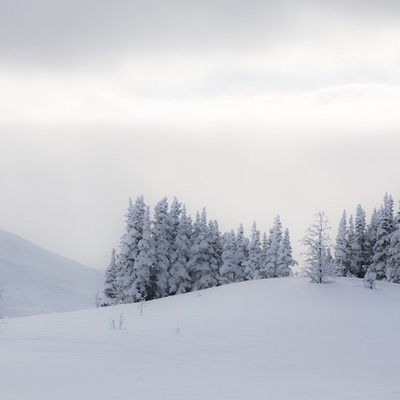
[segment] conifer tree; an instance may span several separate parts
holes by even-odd
[[[180,227],[180,217],[182,213],[183,209],[183,204],[178,201],[176,197],[175,196],[171,204],[170,211],[169,215],[170,215],[171,224],[172,238],[174,240],[178,234]]]
[[[277,215],[274,220],[273,226],[270,231],[268,242],[268,247],[266,253],[266,259],[265,274],[267,278],[272,278],[280,276],[278,272],[279,267],[278,260],[281,248],[282,234],[282,226],[279,215]]]
[[[261,255],[260,259],[259,278],[261,279],[265,279],[269,277],[269,269],[268,271],[269,260],[268,255],[270,247],[270,238],[268,237],[267,236],[266,232],[263,232],[261,244]]]
[[[291,267],[297,265],[297,261],[294,260],[292,254],[292,246],[291,246],[289,230],[286,227],[283,238],[281,242],[278,258],[278,262],[277,275],[279,277],[286,277],[291,276],[292,272]]]
[[[211,270],[216,281],[218,286],[220,283],[220,269],[222,265],[222,252],[223,252],[221,235],[219,229],[218,221],[214,220],[209,222],[209,243],[211,248],[210,259],[210,264]]]
[[[248,259],[245,264],[244,276],[246,280],[260,279],[260,269],[262,253],[261,249],[260,232],[257,228],[256,222],[253,222],[250,241],[248,248]]]
[[[173,232],[172,220],[168,212],[168,199],[165,197],[157,203],[154,211],[153,234],[156,261],[155,262],[152,271],[152,278],[154,282],[156,290],[156,298],[165,297],[168,293],[168,286],[169,276],[171,247],[172,245],[172,230]]]
[[[334,259],[332,253],[331,248],[329,245],[326,250],[326,256],[327,262],[329,266],[329,270],[331,271],[332,275],[335,275]]]
[[[193,232],[190,259],[188,263],[188,267],[193,280],[193,290],[198,290],[217,286],[218,282],[216,278],[216,272],[212,263],[211,258],[213,257],[212,253],[213,249],[210,243],[210,235],[207,220],[206,210],[204,207],[201,214],[197,213],[195,221],[193,225]]]
[[[393,213],[393,198],[385,193],[384,202],[380,209],[378,226],[377,231],[377,239],[373,249],[373,268],[377,275],[378,280],[385,278],[387,263],[389,256],[390,238],[395,229],[395,223]]]
[[[136,302],[144,300],[151,300],[157,298],[158,294],[158,290],[155,276],[157,271],[155,267],[156,262],[155,251],[155,246],[153,238],[151,234],[151,227],[149,206],[145,207],[145,214],[143,220],[142,233],[143,231],[142,237],[138,245],[138,254],[135,260],[134,266],[136,274],[135,279],[131,287],[128,298]]]
[[[365,274],[368,263],[368,242],[366,226],[366,215],[360,204],[357,205],[354,228],[353,256],[354,258],[354,275],[359,278],[363,278]]]
[[[237,230],[235,237],[235,247],[236,251],[235,254],[236,258],[236,262],[238,266],[235,282],[241,282],[245,280],[245,270],[246,264],[249,258],[249,240],[245,237],[244,233],[244,229],[242,224],[240,224]]]
[[[171,258],[171,267],[169,277],[169,286],[170,294],[179,294],[191,291],[192,287],[192,279],[189,272],[188,266],[188,262],[190,258],[191,241],[192,233],[192,222],[189,215],[188,217],[187,215],[185,207],[183,207],[181,214],[179,225],[173,247],[174,249]]]
[[[176,251],[175,246],[176,237],[178,236],[180,227],[180,219],[182,211],[182,203],[179,202],[175,196],[170,207],[169,215],[171,230],[171,243],[169,247],[170,254],[168,256],[170,263],[170,269],[171,267],[172,260],[173,255]],[[170,276],[170,271],[169,274]]]
[[[139,252],[139,248],[138,246],[143,236],[143,224],[146,207],[144,201],[143,196],[139,196],[134,203],[129,199],[128,211],[126,215],[126,231],[121,239],[119,256],[118,257],[118,269],[117,286],[118,290],[117,297],[117,302],[129,303],[135,300],[129,295],[132,285],[136,278],[136,271],[134,264]]]
[[[347,255],[346,257],[348,261],[348,267],[345,271],[345,276],[356,276],[357,270],[356,250],[355,233],[353,215],[350,215],[347,234]]]
[[[388,281],[396,283],[400,283],[400,208],[396,218],[396,229],[392,234],[390,238],[390,244],[388,252],[389,258],[387,264],[387,269],[386,274]]]
[[[375,208],[374,209],[371,216],[370,222],[367,227],[367,244],[366,248],[367,256],[367,265],[372,265],[373,263],[374,247],[377,241],[377,234],[380,216],[380,211]]]
[[[112,248],[111,258],[110,262],[107,269],[106,268],[105,277],[104,290],[104,294],[107,300],[106,299],[107,304],[114,304],[116,300],[118,293],[118,284],[117,280],[118,276],[118,266],[116,258],[116,250]]]
[[[238,281],[238,273],[239,267],[237,262],[237,258],[236,239],[234,231],[224,233],[223,237],[223,241],[222,264],[220,270],[220,282],[222,285],[232,283]]]
[[[340,221],[337,235],[336,240],[335,250],[334,255],[335,253],[335,267],[337,275],[342,276],[346,276],[346,274],[349,269],[349,262],[347,257],[348,253],[347,230],[346,210],[344,210]]]

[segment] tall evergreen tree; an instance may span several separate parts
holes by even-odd
[[[269,245],[266,252],[266,278],[272,278],[280,276],[278,270],[279,268],[278,259],[280,254],[282,238],[282,226],[279,215],[277,215],[274,220],[273,227],[271,228],[268,243]]]
[[[249,258],[249,240],[245,237],[244,233],[244,229],[242,224],[240,224],[237,231],[235,238],[236,260],[238,267],[236,275],[236,282],[240,282],[246,280],[245,273],[246,264]]]
[[[284,233],[283,240],[281,241],[279,253],[278,257],[278,261],[277,276],[280,277],[287,277],[292,275],[292,271],[291,267],[297,265],[297,261],[294,260],[292,254],[292,246],[291,246],[289,230],[286,228]]]
[[[246,280],[260,279],[260,270],[262,254],[260,236],[260,232],[257,228],[256,222],[254,222],[252,226],[250,242],[248,248],[248,259],[245,264],[245,268],[244,273]]]
[[[104,294],[107,300],[106,301],[107,304],[112,304],[116,301],[118,294],[118,280],[117,282],[118,274],[118,266],[117,261],[116,250],[112,248],[111,259],[105,274]]]
[[[176,237],[180,229],[180,219],[183,209],[183,204],[178,201],[176,197],[175,196],[171,204],[170,211],[170,217],[172,229],[171,228],[172,232],[173,240]]]
[[[269,271],[268,267],[269,263],[269,251],[271,243],[270,242],[270,238],[268,237],[267,236],[266,232],[263,232],[261,243],[261,255],[260,259],[259,278],[261,279],[265,279],[269,277]]]
[[[152,276],[156,289],[156,297],[158,298],[165,297],[168,293],[168,287],[170,263],[170,258],[172,242],[172,230],[173,232],[172,220],[168,211],[168,199],[165,197],[157,203],[155,207],[153,227],[153,236],[154,240],[156,261],[152,270]]]
[[[367,267],[368,263],[368,241],[366,225],[366,215],[363,209],[360,204],[357,205],[354,228],[354,235],[353,252],[355,267],[354,273],[357,278],[363,278],[366,272]]]
[[[385,278],[387,263],[389,256],[390,238],[395,229],[395,222],[393,214],[393,198],[385,193],[384,202],[380,210],[377,234],[377,240],[373,249],[373,260],[372,267],[374,272],[376,272],[378,280]]]
[[[347,225],[346,212],[344,209],[339,225],[338,232],[336,237],[335,252],[334,251],[335,259],[335,267],[337,275],[342,276],[346,276],[347,272],[349,269],[348,253],[347,230]]]
[[[355,239],[355,232],[353,215],[350,215],[347,234],[347,251],[348,269],[344,272],[346,272],[346,276],[356,276],[357,272],[357,266],[356,249],[357,247]]]
[[[118,269],[117,286],[118,290],[117,297],[117,302],[129,303],[135,300],[130,296],[132,284],[136,279],[136,271],[134,264],[139,252],[139,243],[143,236],[143,225],[146,205],[145,207],[143,196],[139,196],[134,203],[129,199],[128,211],[126,215],[126,224],[125,233],[121,239],[119,256],[118,257]]]
[[[145,300],[151,300],[158,297],[158,290],[155,277],[157,270],[155,266],[156,262],[155,249],[155,244],[151,232],[150,212],[148,205],[145,209],[145,214],[143,220],[142,233],[143,231],[142,237],[138,245],[138,254],[135,260],[134,266],[136,273],[135,279],[128,294],[128,298],[133,300],[135,302]]]
[[[214,270],[214,266],[211,259],[213,256],[213,250],[210,241],[210,234],[207,220],[206,209],[204,208],[201,214],[197,213],[195,221],[193,225],[193,232],[190,259],[188,263],[188,267],[192,276],[193,282],[193,290],[198,290],[217,286],[218,282],[216,278],[216,271]]]
[[[329,245],[326,250],[326,259],[329,266],[329,270],[330,270],[333,276],[334,274],[335,276],[336,272],[334,264],[334,259],[332,253],[331,248]]]
[[[178,236],[180,228],[180,219],[182,212],[182,203],[179,202],[175,196],[171,204],[169,215],[171,230],[171,236],[170,253],[168,257],[170,261],[170,269],[171,266],[173,254],[176,251],[175,246],[176,237]]]
[[[236,260],[235,232],[231,231],[224,234],[222,238],[223,238],[223,242],[222,263],[220,270],[220,282],[222,285],[231,283],[236,282],[236,277],[238,266]]]
[[[169,286],[170,294],[179,294],[191,291],[192,287],[192,279],[189,272],[188,266],[188,262],[190,258],[191,241],[192,233],[192,222],[190,216],[187,216],[185,207],[182,208],[179,225],[175,239],[173,248],[173,252],[171,255],[171,267],[169,277]]]
[[[217,283],[215,284],[219,285],[221,280],[220,273],[220,269],[223,263],[222,258],[222,252],[223,252],[221,235],[219,229],[218,221],[214,220],[209,222],[209,241],[211,249],[210,260],[210,264],[211,270],[215,279]]]
[[[388,281],[396,283],[400,283],[400,208],[396,218],[396,229],[392,234],[390,238],[390,244],[388,252],[389,258],[387,264],[387,269],[386,274]]]
[[[373,263],[374,248],[377,241],[378,234],[377,234],[380,216],[380,211],[375,208],[374,209],[371,216],[370,222],[367,227],[367,245],[366,249],[367,255],[367,265],[372,265]]]

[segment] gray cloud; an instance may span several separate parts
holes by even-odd
[[[154,1],[150,2],[136,1],[72,1],[68,2],[38,1],[17,1],[1,2],[0,14],[2,15],[0,27],[1,46],[3,58],[43,60],[57,63],[74,62],[73,58],[83,59],[129,51],[133,54],[157,50],[167,51],[171,48],[185,48],[206,46],[216,41],[230,42],[240,38],[240,34],[248,31],[250,21],[253,26],[270,26],[274,20],[270,13],[265,13],[265,19],[261,21],[261,15],[251,3],[244,7],[235,6],[235,2],[229,4],[229,8],[222,2]]]
[[[175,51],[193,53],[198,51],[209,52],[250,52],[254,49],[264,50],[272,44],[279,45],[288,41],[295,41],[304,36],[312,40],[318,37],[321,29],[328,29],[335,15],[342,16],[334,24],[356,26],[365,21],[373,27],[387,21],[393,21],[400,10],[400,4],[395,1],[304,1],[227,1],[217,0],[195,1],[132,1],[74,0],[67,2],[15,0],[0,2],[0,41],[2,62],[28,62],[63,66],[80,64],[88,62],[109,62],[108,57],[129,54],[133,57],[158,52],[167,54]],[[317,16],[321,21],[315,24]]]

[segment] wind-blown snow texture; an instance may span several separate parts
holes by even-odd
[[[141,317],[138,303],[99,309],[5,320],[0,328],[0,355],[1,398],[9,400],[102,400],[131,398],[145,400],[218,400],[222,399],[325,400],[392,400],[400,398],[400,348],[397,344],[400,333],[400,285],[377,282],[377,290],[366,290],[360,279],[342,278],[330,284],[312,284],[301,278],[281,278],[246,282],[156,300],[146,303]],[[125,330],[110,330],[111,318],[117,322],[122,312]]]
[[[104,277],[104,273],[75,262],[43,249],[24,239],[13,234],[0,230],[0,313],[2,317],[14,317],[61,311],[71,311],[95,307],[95,301],[96,291],[101,290]]]

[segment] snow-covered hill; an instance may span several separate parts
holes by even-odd
[[[104,276],[103,272],[80,264],[43,249],[24,239],[13,234],[0,230],[0,316],[7,317],[25,316],[60,311],[71,311],[94,307],[96,293],[101,287]]]
[[[340,279],[333,283],[318,285],[299,278],[283,278],[241,283],[144,303],[142,317],[138,304],[125,305],[67,313],[4,320],[0,328],[0,356],[1,398],[9,400],[103,400],[131,398],[145,400],[244,400],[334,400],[398,400],[400,396],[400,347],[397,342],[400,335],[400,285],[378,282],[376,291],[364,289],[359,279]],[[110,329],[111,320],[118,327],[121,314],[123,330]]]

